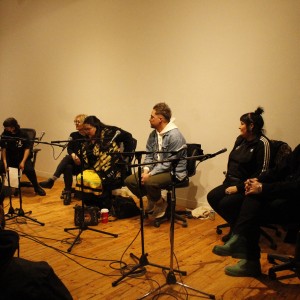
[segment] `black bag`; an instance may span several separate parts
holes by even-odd
[[[84,209],[84,224],[88,226],[94,226],[98,225],[99,209],[100,208],[96,207],[85,206]],[[82,225],[82,206],[80,205],[75,205],[74,210],[74,220],[75,226],[79,226]]]
[[[117,196],[113,199],[113,207],[115,215],[118,219],[130,218],[131,217],[139,215],[140,211],[133,199],[131,197],[127,197]]]

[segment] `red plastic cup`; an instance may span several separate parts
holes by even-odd
[[[104,223],[108,223],[108,218],[109,210],[105,208],[103,208],[103,210],[102,208],[100,212],[101,214],[101,222]]]

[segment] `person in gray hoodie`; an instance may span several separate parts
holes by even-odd
[[[141,187],[139,184],[139,179],[137,174],[133,174],[126,178],[125,184],[133,194],[138,195],[147,196],[148,202],[148,206],[145,211],[149,214],[152,214],[152,218],[160,218],[164,216],[167,207],[167,203],[161,194],[161,190],[169,187],[172,183],[172,160],[177,159],[179,160],[175,169],[176,181],[182,181],[186,179],[187,175],[186,160],[181,158],[186,157],[186,141],[182,134],[172,120],[172,113],[170,107],[165,103],[162,102],[155,105],[152,110],[149,121],[151,126],[154,130],[149,135],[146,146],[145,157],[143,164],[143,168],[141,176]]]

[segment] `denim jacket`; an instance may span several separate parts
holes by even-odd
[[[145,158],[144,163],[151,163],[157,161],[157,164],[151,164],[147,165],[150,174],[153,175],[165,172],[171,171],[172,165],[171,167],[172,162],[166,162],[160,163],[158,160],[158,155],[161,161],[182,157],[186,157],[186,148],[176,154],[168,153],[166,152],[171,151],[176,151],[186,144],[185,139],[178,129],[179,128],[174,128],[164,133],[162,141],[162,147],[161,152],[167,151],[164,153],[154,153],[159,151],[157,134],[156,129],[152,131],[149,136],[146,147],[146,151],[152,153],[148,153]],[[176,168],[176,179],[182,180],[187,177],[186,160],[184,159],[181,160],[180,159]]]

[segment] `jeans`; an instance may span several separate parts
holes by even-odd
[[[166,173],[155,174],[157,175],[150,176],[148,180],[140,187],[139,184],[138,174],[133,174],[129,176],[125,179],[125,184],[132,193],[138,197],[142,197],[146,195],[149,201],[155,202],[161,199],[161,189],[164,189],[168,187],[172,184],[172,180],[171,176],[169,172],[164,172]]]

